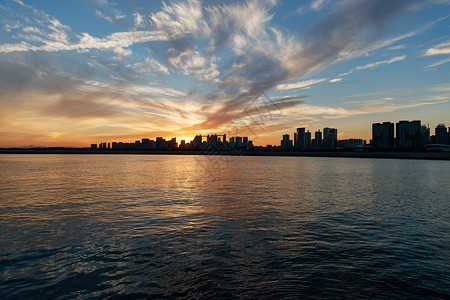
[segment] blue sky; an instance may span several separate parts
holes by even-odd
[[[339,138],[371,138],[371,123],[376,122],[420,119],[433,129],[439,122],[450,126],[450,0],[410,1],[365,0],[255,1],[143,1],[83,0],[77,1],[7,0],[0,3],[0,90],[0,147],[33,145],[54,146],[85,146],[94,142],[131,141],[145,137],[192,138],[197,134],[225,133],[229,136],[248,136],[257,145],[278,144],[282,134],[293,134],[296,127],[305,127],[313,132],[324,127],[337,127]]]

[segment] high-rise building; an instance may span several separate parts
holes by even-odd
[[[168,146],[168,148],[172,149],[176,149],[178,147],[178,143],[176,142],[176,138],[172,138],[171,140],[167,142]]]
[[[422,149],[421,123],[419,119],[414,121],[401,121],[396,124],[396,145],[398,149],[403,150],[412,150],[416,151]]]
[[[247,149],[248,147],[248,141],[249,143],[248,138],[249,137],[243,137],[243,145],[244,149]]]
[[[156,149],[161,150],[163,150],[167,148],[165,139],[164,139],[161,137],[157,137],[156,140]]]
[[[305,150],[305,128],[297,128],[297,134],[296,136],[297,140],[296,147],[301,150]]]
[[[337,129],[335,128],[324,128],[323,131],[323,149],[329,150],[333,150],[336,149],[337,145]]]
[[[293,143],[292,140],[289,139],[289,134],[285,134],[284,136],[283,134],[283,139],[281,141],[281,148],[291,148],[293,147]]]
[[[448,136],[447,129],[444,124],[439,124],[435,129],[436,144],[444,144],[444,145],[448,144]]]
[[[315,150],[321,150],[322,148],[322,132],[319,130],[315,132],[314,147]]]
[[[422,139],[421,143],[422,146],[426,145],[430,143],[430,128],[424,125],[422,125],[421,128],[421,139]]]
[[[236,145],[237,148],[241,148],[243,144],[243,138],[241,137],[237,137],[239,136],[235,137],[235,141]]]
[[[311,132],[308,130],[309,131],[305,132],[305,150],[311,149]]]
[[[372,126],[372,145],[374,149],[379,150],[384,150],[393,149],[394,147],[394,124],[390,122],[384,122],[382,123],[373,123]]]

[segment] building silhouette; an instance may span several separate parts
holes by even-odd
[[[294,133],[294,137],[296,137],[296,143],[293,144],[295,144],[297,149],[301,150],[305,150],[306,149],[305,136],[306,129],[304,128],[297,128],[297,131],[295,135]]]
[[[421,136],[422,140],[421,143],[422,147],[423,147],[428,144],[430,144],[430,128],[424,125],[422,125],[421,128]]]
[[[350,138],[350,139],[339,140],[338,143],[338,147],[344,149],[351,149],[353,150],[359,148],[363,146],[363,140],[361,139]]]
[[[336,149],[337,145],[337,129],[335,128],[329,128],[327,127],[323,129],[323,144],[322,148],[326,150],[332,150]]]
[[[285,134],[284,136],[283,134],[283,139],[281,141],[281,148],[285,149],[292,148],[293,148],[293,141],[289,139],[289,134]]]
[[[422,133],[421,124],[421,120],[407,121],[403,120],[396,123],[396,145],[399,150],[410,150],[414,151],[421,150],[423,146],[422,144],[422,140],[421,131]]]
[[[312,147],[313,147],[314,150],[321,150],[322,148],[322,133],[319,128],[319,130],[315,132],[315,136]]]
[[[372,123],[372,143],[373,149],[378,150],[392,150],[394,147],[394,124],[390,122],[385,122],[381,123]]]
[[[449,144],[449,137],[448,139],[449,133],[448,135],[447,129],[444,124],[439,124],[435,129],[435,138],[436,144],[441,144],[445,145]]]
[[[311,136],[311,132],[308,130],[309,131],[305,132],[305,150],[307,150],[311,149],[311,142],[312,144]]]

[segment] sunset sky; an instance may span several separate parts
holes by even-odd
[[[417,1],[405,0],[321,0],[299,1],[253,0],[243,1],[183,0],[179,1],[99,0],[5,0],[0,3],[0,147],[33,146],[88,146],[92,143],[134,140],[144,138],[193,138],[196,134],[225,133],[229,136],[248,136],[256,145],[279,144],[283,133],[292,135],[297,127],[305,127],[312,132],[325,127],[338,128],[338,139],[359,138],[370,139],[372,122],[411,120],[418,119],[430,124],[432,134],[438,123],[450,124],[450,0]]]

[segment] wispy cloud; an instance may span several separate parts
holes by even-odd
[[[164,32],[170,36],[175,37],[182,37],[187,34],[191,34],[208,33],[208,25],[203,17],[203,9],[200,1],[196,0],[190,0],[185,2],[174,2],[168,5],[164,2],[161,11],[160,11],[151,15],[150,18],[154,26],[159,30]]]
[[[150,58],[146,58],[145,61],[141,62],[134,63],[132,67],[136,70],[140,72],[150,72],[154,71],[162,73],[166,75],[170,73],[168,68],[166,66],[155,60]]]
[[[441,60],[435,63],[428,65],[427,68],[432,68],[445,64],[450,62],[450,58],[446,58],[448,59]]]
[[[394,99],[390,97],[383,97],[385,98],[377,99],[363,100],[353,101],[349,101],[343,103],[345,104],[371,104],[369,105],[377,104],[381,104],[393,101]]]
[[[316,11],[318,11],[322,9],[324,5],[328,3],[330,1],[328,0],[315,0],[311,2],[310,7],[312,9]]]
[[[388,50],[392,50],[390,51],[397,50],[402,50],[407,48],[407,46],[405,45],[395,45],[397,46],[393,46],[386,49]]]
[[[428,49],[427,49],[423,55],[425,56],[429,56],[446,54],[450,54],[450,42],[446,42],[435,46],[435,47]]]
[[[22,42],[15,44],[8,43],[8,44],[0,44],[0,53],[22,52],[33,51],[45,51],[50,52],[65,51],[89,49],[112,50],[118,48],[125,48],[137,43],[141,43],[153,41],[166,41],[170,40],[163,32],[153,31],[134,31],[130,32],[116,32],[104,38],[97,38],[92,36],[87,33],[83,33],[79,38],[78,43],[68,43],[63,41],[53,40],[44,40],[44,45],[33,45],[26,42]]]
[[[112,23],[113,22],[112,18],[105,15],[99,10],[96,10],[96,15],[103,19],[104,19]]]
[[[361,66],[358,66],[354,69],[359,70],[363,70],[372,69],[381,65],[389,64],[393,64],[392,63],[404,60],[406,57],[406,55],[402,55],[404,56],[400,56],[394,57],[388,60],[379,61]]]
[[[321,82],[326,81],[326,79],[311,79],[313,80],[308,80],[295,83],[287,84],[283,84],[277,85],[276,89],[279,90],[287,90],[301,88],[305,88],[310,86]]]
[[[193,51],[190,49],[180,52],[175,49],[171,48],[168,52],[172,54],[168,60],[170,64],[180,70],[186,75],[194,74],[199,80],[212,80],[220,74],[217,67],[214,63],[214,57],[207,57],[203,56],[197,51]]]

